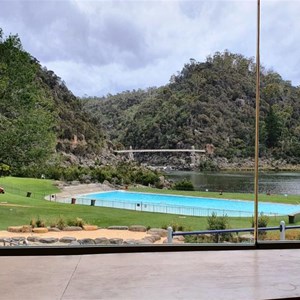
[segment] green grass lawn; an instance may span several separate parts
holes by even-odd
[[[105,227],[113,225],[123,225],[128,226],[137,224],[152,227],[163,227],[176,224],[182,226],[187,230],[197,230],[206,229],[207,223],[207,217],[201,217],[183,216],[168,214],[154,213],[99,207],[93,206],[65,204],[47,201],[43,198],[47,195],[58,193],[59,189],[55,186],[55,182],[50,180],[21,178],[10,177],[0,178],[0,186],[5,187],[6,194],[0,194],[0,229],[3,230],[10,226],[29,224],[31,220],[39,218],[44,221],[49,225],[55,222],[61,217],[67,220],[73,220],[76,218],[82,218],[86,223]],[[235,199],[245,199],[249,200],[253,199],[253,195],[249,194],[233,194],[225,193],[221,196],[216,193],[171,191],[151,189],[147,188],[139,189],[133,188],[132,190],[148,192],[168,193],[197,196],[219,197]],[[289,203],[296,203],[299,196],[273,196],[260,195],[260,201],[269,201]],[[251,227],[251,218],[234,218],[229,218],[231,228]],[[288,221],[286,217],[271,217],[268,225],[272,226],[279,225],[280,220]],[[31,197],[26,197],[27,192],[32,192]]]

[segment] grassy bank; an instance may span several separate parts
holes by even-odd
[[[49,225],[55,222],[60,218],[67,220],[72,220],[77,218],[81,218],[88,223],[104,227],[115,225],[126,225],[126,226],[138,224],[150,227],[165,227],[171,225],[183,226],[187,230],[198,230],[205,229],[207,225],[207,217],[201,217],[182,216],[169,214],[152,213],[126,210],[79,205],[63,204],[44,200],[45,195],[55,194],[60,190],[54,185],[54,181],[38,179],[19,178],[8,177],[4,178],[0,178],[0,186],[5,187],[6,193],[0,195],[0,229],[3,230],[12,225],[18,225],[29,224],[31,219],[37,219],[38,217]],[[134,188],[133,190],[163,193],[167,192],[194,196],[223,197],[235,199],[252,199],[253,195],[243,194],[232,194],[226,193],[221,196],[215,193],[186,192],[158,190],[145,188],[139,189]],[[231,228],[251,227],[251,218],[233,218],[229,218]],[[268,226],[277,226],[282,219],[288,222],[287,218],[271,217]],[[288,196],[289,202],[282,200],[288,200],[278,195],[277,202],[295,203],[299,196],[296,197]],[[31,196],[26,198],[27,192],[31,192]],[[270,201],[267,195],[265,200],[261,199],[263,201]]]

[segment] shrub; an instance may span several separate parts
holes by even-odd
[[[46,227],[45,221],[43,220],[38,216],[37,220],[36,221],[36,227]]]
[[[39,227],[46,227],[45,221],[43,220],[38,216],[38,218],[37,219],[33,218],[30,221],[30,225],[32,228]]]
[[[185,226],[181,224],[177,223],[173,221],[168,225],[165,224],[160,227],[163,229],[168,229],[168,227],[172,227],[172,230],[175,231],[185,231]]]
[[[67,225],[69,226],[72,226],[83,227],[85,224],[84,220],[80,218],[75,218],[77,219],[71,219],[67,221]]]
[[[176,182],[173,187],[173,189],[177,190],[181,190],[194,191],[194,186],[192,182],[186,179],[184,179],[184,180]]]
[[[258,227],[267,227],[269,221],[269,217],[265,215],[262,214],[264,213],[261,213],[258,218]],[[265,239],[267,234],[267,232],[265,231],[259,231],[258,233],[258,237],[261,239]],[[254,218],[252,218],[252,227],[254,227]]]
[[[62,230],[66,227],[66,223],[64,219],[60,216],[56,224],[57,228],[60,228],[58,229]]]
[[[29,221],[31,222],[29,223],[32,228],[35,228],[36,226],[36,222],[35,218],[33,218]]]
[[[218,165],[212,160],[210,159],[206,159],[208,160],[200,161],[199,166],[199,170],[202,171],[218,171],[219,169]]]
[[[227,215],[219,216],[213,212],[212,215],[207,218],[207,222],[208,224],[207,229],[210,230],[221,230],[228,229],[229,227],[229,221]],[[217,243],[220,241],[229,241],[232,237],[231,233],[219,234],[216,233],[213,238],[213,242]]]

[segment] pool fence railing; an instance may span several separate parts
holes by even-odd
[[[72,198],[68,197],[64,198],[60,198],[56,197],[54,201],[64,203],[68,203],[85,205],[116,208],[139,211],[143,212],[164,213],[181,215],[190,216],[209,216],[213,213],[218,216],[239,217],[253,217],[253,212],[237,210],[224,209],[212,208],[208,208],[189,206],[174,205],[163,203],[134,202],[129,202],[111,199],[112,200],[102,199],[92,199],[84,197],[80,197]],[[278,213],[268,212],[259,212],[265,215],[270,216],[278,217]]]
[[[244,228],[234,229],[212,230],[193,231],[183,232],[179,232],[173,231],[172,227],[168,227],[167,230],[168,231],[167,240],[168,243],[171,244],[173,243],[173,237],[176,236],[200,235],[211,234],[219,234],[238,233],[236,234],[243,232],[254,232],[254,228]],[[279,226],[267,227],[260,227],[259,226],[258,231],[274,231],[279,230],[280,232],[280,240],[283,241],[285,240],[285,234],[286,230],[293,229],[300,229],[300,225],[286,226],[284,221],[281,221]]]

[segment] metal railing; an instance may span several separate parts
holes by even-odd
[[[231,233],[250,232],[254,232],[254,228],[243,228],[235,229],[213,230],[192,231],[186,232],[174,232],[172,228],[173,227],[168,227],[168,231],[167,240],[169,244],[173,244],[173,237],[176,236],[198,235],[211,234],[222,234]],[[279,230],[280,232],[280,240],[285,240],[285,234],[286,230],[293,229],[300,229],[300,225],[286,226],[284,221],[281,221],[279,226],[269,227],[260,227],[259,226],[258,231],[272,231]]]
[[[226,215],[229,217],[253,217],[253,212],[238,210],[212,208],[189,206],[183,206],[174,204],[158,203],[152,203],[141,201],[132,202],[122,201],[115,199],[109,199],[111,200],[103,199],[95,199],[79,197],[73,198],[65,197],[67,198],[55,198],[55,202],[68,203],[106,207],[125,209],[139,211],[143,212],[164,213],[181,215],[190,216],[200,216],[204,217],[209,216],[213,213],[218,216],[222,216]],[[266,212],[260,212],[266,215],[271,216],[278,217],[278,213]],[[91,204],[93,200],[93,205]]]
[[[17,195],[24,196],[31,198],[39,199],[43,199],[50,193],[37,192],[33,192],[29,189],[25,190],[26,189],[21,189],[11,185],[5,184],[0,185],[4,188],[5,192],[15,194]]]

